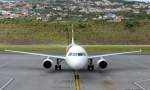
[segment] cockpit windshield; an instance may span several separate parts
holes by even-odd
[[[86,54],[84,53],[69,53],[68,56],[86,56]]]

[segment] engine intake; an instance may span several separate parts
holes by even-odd
[[[108,64],[106,60],[104,59],[100,59],[97,63],[97,64],[99,67],[99,68],[103,69],[107,68]]]
[[[53,63],[53,61],[49,59],[45,59],[43,62],[43,64],[42,64],[45,69],[50,69],[52,67]]]

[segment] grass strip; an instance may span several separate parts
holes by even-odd
[[[150,45],[83,45],[87,51],[88,52],[116,52],[131,51],[138,50],[142,49],[144,53],[145,52],[150,52]],[[4,51],[5,49],[12,50],[24,51],[37,52],[64,52],[66,51],[66,47],[65,45],[61,46],[63,45],[0,45],[0,51]]]

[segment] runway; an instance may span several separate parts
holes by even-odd
[[[41,65],[44,58],[44,57],[28,55],[21,54],[9,53],[0,52],[0,90],[76,90],[77,88],[76,84],[80,84],[80,90],[150,90],[150,55],[123,55],[113,56],[105,58],[108,62],[109,64],[108,69],[104,70],[106,71],[101,71],[96,68],[95,71],[91,71],[83,70],[78,71],[79,79],[78,77],[75,81],[74,71],[69,68],[64,61],[62,64],[63,71],[52,71],[54,70],[48,71],[50,72],[44,70]]]

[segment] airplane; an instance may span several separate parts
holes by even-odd
[[[72,38],[71,45],[70,43],[67,47],[67,52],[65,56],[61,56],[53,55],[44,54],[28,52],[19,51],[9,50],[4,50],[4,51],[16,53],[28,54],[30,55],[43,56],[47,58],[44,61],[43,59],[42,65],[44,69],[49,70],[54,67],[55,70],[60,70],[62,69],[61,62],[64,61],[69,65],[71,69],[76,70],[84,69],[86,67],[89,71],[93,71],[94,69],[94,67],[93,60],[97,60],[97,65],[99,69],[103,70],[107,68],[108,66],[108,61],[103,58],[105,57],[117,55],[127,54],[134,53],[142,52],[142,50],[136,51],[127,52],[115,53],[108,54],[96,55],[89,56],[86,51],[82,46],[75,43],[74,39],[74,35],[73,24],[72,27]],[[56,64],[54,66],[54,60],[56,60]]]

